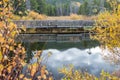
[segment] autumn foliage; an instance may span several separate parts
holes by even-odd
[[[65,74],[64,75],[62,80],[120,80],[120,78],[115,76],[114,75],[107,72],[104,72],[102,69],[100,76],[99,77],[93,76],[95,75],[90,74],[87,72],[82,72],[79,70],[75,70],[73,66],[71,64],[70,66],[64,67],[59,71],[61,74]]]
[[[39,51],[36,52],[36,54],[39,55],[35,57],[39,60],[38,61],[32,64],[28,63],[25,62],[26,54],[25,48],[23,47],[21,43],[17,43],[16,44],[15,39],[21,30],[25,30],[21,28],[17,28],[16,24],[15,24],[10,20],[12,16],[12,12],[11,3],[10,1],[12,0],[0,0],[0,80],[24,80],[22,79],[27,80],[40,80],[42,79],[47,80],[51,80],[53,79],[49,72],[46,69],[46,67],[41,65],[41,61],[40,56],[41,52]]]
[[[47,16],[43,14],[39,14],[39,13],[33,11],[29,11],[27,15],[26,16],[22,16],[21,18],[21,16],[13,15],[11,18],[11,19],[16,20],[43,20],[47,19]]]
[[[96,22],[95,26],[96,26],[94,30],[94,32],[97,34],[93,36],[93,38],[99,41],[100,41],[101,45],[102,43],[102,48],[105,49],[109,50],[109,51],[106,56],[104,53],[103,55],[105,58],[106,59],[110,61],[110,62],[114,62],[115,63],[120,64],[120,48],[119,50],[120,46],[120,4],[116,1],[118,0],[108,0],[112,8],[112,10],[110,11],[106,11],[99,14],[97,20],[96,18]]]

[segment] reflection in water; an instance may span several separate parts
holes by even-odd
[[[102,51],[99,47],[95,47],[95,48],[86,49],[82,50],[77,48],[72,48],[62,51],[60,51],[56,49],[52,49],[44,50],[42,56],[46,55],[46,54],[50,52],[53,54],[48,58],[48,62],[44,64],[48,65],[47,66],[49,71],[52,71],[53,75],[58,79],[61,77],[57,71],[58,69],[63,67],[63,65],[73,64],[76,69],[79,69],[83,71],[88,71],[88,72],[97,76],[99,76],[102,69],[103,70],[104,70],[108,72],[113,72],[111,71],[115,70],[115,66],[104,61],[106,60],[103,60],[101,54],[99,54],[103,52]]]

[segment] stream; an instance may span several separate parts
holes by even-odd
[[[46,45],[44,45],[44,49],[42,53],[42,57],[47,56],[45,55],[49,55],[47,54],[49,53],[53,54],[49,57],[48,56],[46,62],[41,63],[47,66],[48,71],[52,72],[52,73],[55,78],[55,80],[58,80],[62,78],[63,76],[63,74],[61,74],[57,71],[60,69],[64,66],[66,66],[70,64],[72,64],[75,68],[76,69],[80,70],[84,72],[85,71],[89,73],[99,77],[102,70],[106,71],[107,72],[111,73],[119,68],[117,67],[119,66],[112,64],[111,64],[107,61],[103,59],[102,54],[103,52],[98,45],[100,45],[97,42],[93,41],[92,43],[88,41],[88,42],[86,41],[83,45],[83,42],[77,43],[46,43]],[[42,43],[32,43],[31,46],[31,48],[33,51],[38,50],[41,48],[42,50],[43,46],[42,48],[40,47]],[[29,61],[32,63],[36,62],[36,60],[33,56],[32,59]],[[107,54],[107,51],[106,52]]]

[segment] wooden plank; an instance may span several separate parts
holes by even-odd
[[[89,26],[93,26],[94,22],[95,21],[83,20],[27,20],[29,21],[23,20],[19,20],[17,21],[13,21],[14,23],[18,25],[18,27],[22,26],[23,25],[27,27],[28,28],[43,28],[47,27],[45,28],[52,27],[59,27],[57,28],[62,27],[80,27]]]

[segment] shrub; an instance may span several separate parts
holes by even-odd
[[[47,71],[46,67],[41,65],[41,59],[39,58],[41,54],[41,51],[38,51],[36,52],[37,56],[36,56],[38,61],[36,63],[30,64],[26,63],[25,59],[26,55],[26,53],[25,49],[22,45],[21,43],[17,43],[16,44],[15,39],[21,30],[25,30],[23,29],[17,28],[16,24],[13,23],[10,19],[12,15],[12,8],[10,6],[10,0],[4,0],[0,1],[0,7],[1,5],[0,10],[1,10],[0,15],[0,20],[1,18],[0,25],[0,80],[24,80],[22,79],[27,80],[39,80],[44,79],[51,80],[53,79],[49,72]]]
[[[102,71],[100,77],[97,77],[93,75],[86,72],[82,72],[78,70],[75,70],[73,66],[70,66],[66,67],[68,68],[64,67],[58,71],[63,74],[64,74],[64,78],[63,76],[62,80],[120,80],[120,78],[110,74],[106,72]]]
[[[83,16],[75,14],[71,14],[70,17],[70,19],[75,20],[79,20],[83,19]]]

